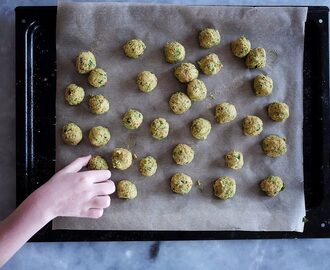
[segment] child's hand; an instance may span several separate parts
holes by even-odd
[[[97,218],[101,217],[103,213],[103,209],[109,207],[110,203],[110,199],[109,195],[115,191],[115,184],[109,179],[111,175],[110,170],[100,170],[79,172],[90,160],[91,156],[79,158],[57,173],[47,182],[33,193],[8,217],[0,223],[0,267],[31,237],[46,224],[54,218],[60,216],[86,217],[93,218]]]
[[[86,165],[92,156],[85,156],[77,159],[57,173],[45,184],[35,192],[38,192],[39,199],[49,206],[49,214],[51,219],[60,216],[98,218],[103,215],[103,209],[110,206],[110,196],[115,190],[115,184],[109,179],[111,175],[110,170],[99,170],[78,172]]]

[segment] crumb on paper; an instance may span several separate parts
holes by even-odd
[[[133,158],[136,159],[138,158],[137,154],[133,153]]]
[[[308,220],[306,216],[305,215],[302,219],[302,222],[306,224],[309,220]]]
[[[213,93],[212,92],[209,96],[209,97],[211,100],[215,100],[215,94]]]
[[[196,183],[196,184],[198,188],[201,192],[205,189],[204,188],[203,184],[201,180],[197,180]]]

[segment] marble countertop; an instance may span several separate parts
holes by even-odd
[[[52,243],[27,243],[2,269],[81,269],[192,269],[308,269],[330,269],[330,239],[285,240],[235,240],[213,241],[180,241],[144,242],[116,242]],[[0,220],[6,217],[15,207],[15,109],[15,60],[14,56],[15,42],[14,7],[25,5],[56,5],[57,1],[51,0],[0,0],[0,57],[2,64],[2,70],[0,74],[0,120],[2,124],[0,131],[0,147],[2,154],[0,158],[0,169],[2,176],[0,180]],[[224,0],[220,4],[253,5],[309,5],[330,6],[329,0],[276,0],[265,1],[259,0],[252,1]],[[144,2],[170,3],[219,4],[219,1],[213,0],[204,1],[200,0],[172,0],[150,1],[145,0]]]

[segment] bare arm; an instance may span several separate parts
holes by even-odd
[[[110,206],[110,199],[109,195],[115,191],[114,183],[109,179],[111,175],[110,171],[106,170],[78,172],[88,163],[90,156],[79,158],[53,176],[49,181],[34,192],[8,217],[0,223],[0,267],[4,265],[34,234],[55,217],[64,216],[98,218],[103,215],[103,209]]]

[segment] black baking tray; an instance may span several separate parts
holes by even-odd
[[[34,236],[30,241],[113,241],[136,240],[188,240],[211,239],[261,239],[284,238],[322,238],[330,236],[330,186],[329,163],[330,158],[329,95],[329,58],[328,7],[309,7],[306,25],[304,59],[304,123],[303,142],[305,191],[306,207],[307,211],[305,229],[303,233],[289,232],[213,231],[89,231],[59,230],[53,231],[50,223]],[[17,181],[17,205],[21,203],[27,196],[51,177],[55,171],[55,126],[56,122],[55,107],[56,81],[56,16],[57,8],[53,7],[16,7],[16,93]]]

